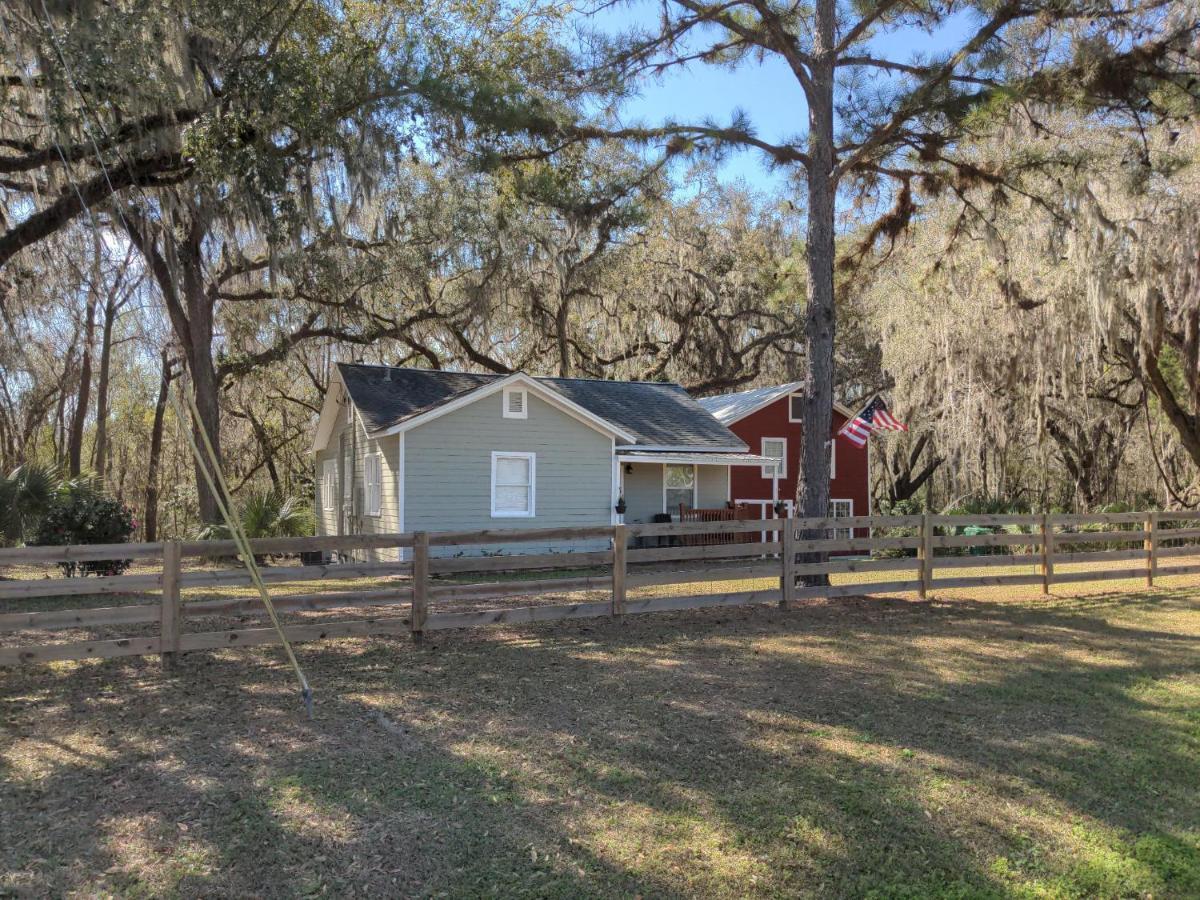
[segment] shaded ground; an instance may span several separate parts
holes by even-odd
[[[962,599],[927,604],[901,599],[822,603],[787,612],[762,608],[443,634],[419,651],[403,640],[344,640],[302,646],[299,654],[319,697],[315,722],[306,721],[278,649],[188,654],[177,678],[160,677],[155,659],[99,661],[0,673],[0,891],[35,894],[195,895],[698,896],[1200,896],[1200,599],[1193,589],[1071,599]]]

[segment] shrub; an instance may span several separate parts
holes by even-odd
[[[978,497],[971,497],[962,500],[942,512],[947,515],[981,515],[1030,514],[1032,510],[1027,500],[1021,499],[1010,500],[998,498]]]
[[[891,502],[884,500],[880,501],[878,509],[878,515],[901,516],[920,515],[923,511],[920,501],[912,499]],[[872,533],[874,537],[915,537],[920,533],[916,527],[875,528]],[[887,559],[909,557],[916,557],[916,550],[910,549],[887,548],[873,551],[872,558]]]
[[[242,529],[249,539],[273,537],[301,537],[313,534],[315,527],[314,515],[309,503],[298,497],[286,497],[277,490],[251,490],[237,505],[236,510]],[[228,540],[232,536],[227,526],[223,523],[205,526],[198,535],[204,540]]]
[[[248,539],[279,537],[301,537],[313,535],[315,529],[315,518],[309,503],[298,497],[286,497],[276,489],[250,491],[237,505],[236,512],[242,529]],[[206,525],[199,533],[200,540],[230,540],[233,534],[225,523]],[[258,564],[266,564],[265,556],[256,554],[255,559]]]
[[[18,467],[7,476],[0,476],[0,545],[21,543],[34,533],[41,518],[45,515],[61,485],[61,477],[55,468],[29,464]]]
[[[74,483],[67,486],[53,498],[37,529],[33,544],[45,545],[123,543],[128,541],[136,526],[131,510],[122,503],[84,483]],[[80,574],[116,575],[126,570],[132,560],[104,560],[61,563],[65,574],[70,577]]]

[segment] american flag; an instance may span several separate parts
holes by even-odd
[[[875,431],[882,430],[907,431],[908,427],[893,417],[888,410],[886,403],[879,396],[875,396],[859,413],[849,420],[838,432],[838,436],[844,436],[858,447],[864,446],[870,434]]]

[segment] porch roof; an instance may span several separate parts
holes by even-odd
[[[667,452],[618,452],[617,459],[624,463],[637,463],[687,465],[765,466],[775,464],[778,460],[773,458],[749,453],[689,453]]]

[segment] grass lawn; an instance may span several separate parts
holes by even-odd
[[[421,650],[400,639],[341,640],[301,646],[299,655],[317,692],[317,718],[306,720],[278,649],[188,654],[177,677],[162,678],[154,659],[118,659],[0,672],[0,894],[137,896],[302,895],[562,896],[1200,897],[1200,593],[1192,586],[1070,598],[995,591],[922,603],[903,598],[820,602],[785,612],[766,607],[437,634]]]

